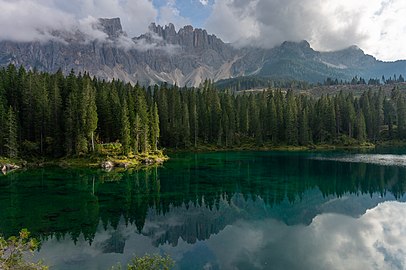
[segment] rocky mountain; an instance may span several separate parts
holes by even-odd
[[[382,62],[365,53],[359,48],[355,46],[339,51],[331,52],[319,52],[312,49],[308,42],[285,42],[273,49],[249,48],[236,48],[201,29],[195,29],[191,26],[185,26],[177,31],[172,23],[163,27],[152,23],[147,33],[130,39],[122,28],[119,17],[113,19],[100,19],[94,27],[102,33],[103,37],[91,38],[78,30],[74,33],[53,32],[55,38],[45,42],[22,42],[0,41],[0,66],[5,66],[11,63],[28,68],[36,68],[42,71],[55,72],[60,68],[67,74],[72,68],[77,72],[87,71],[92,75],[110,80],[115,78],[134,83],[138,82],[147,85],[165,81],[171,84],[197,86],[207,78],[215,81],[243,76],[254,75],[267,78],[292,79],[314,82],[323,81],[328,77],[343,80],[349,80],[356,75],[366,78],[379,78],[383,75],[387,77],[397,74],[406,74],[406,61]]]

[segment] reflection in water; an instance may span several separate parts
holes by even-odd
[[[367,163],[380,165],[391,166],[399,166],[406,167],[406,155],[379,154],[354,154],[352,155],[346,155],[338,157],[316,157],[313,159],[320,160],[328,160],[344,162],[363,163]]]
[[[403,216],[404,205],[399,203],[380,203],[390,200],[405,201],[406,168],[397,166],[381,166],[369,163],[339,162],[335,154],[236,152],[237,153],[186,154],[175,156],[164,167],[138,172],[106,173],[101,171],[52,169],[27,171],[0,177],[0,232],[7,236],[17,233],[20,228],[26,227],[44,242],[38,255],[58,269],[104,269],[118,261],[126,262],[134,253],[140,255],[146,252],[165,252],[171,254],[178,263],[177,268],[184,269],[222,268],[257,269],[359,269],[356,265],[368,269],[403,268],[404,262],[396,257],[406,250],[394,240],[406,237],[401,221],[393,223]],[[359,260],[358,255],[372,260]]]
[[[398,218],[406,215],[406,203],[392,202],[384,202],[360,217],[355,219],[344,215],[328,213],[316,216],[308,226],[301,224],[289,226],[279,220],[266,217],[262,219],[249,220],[245,219],[238,219],[228,225],[220,232],[203,241],[199,241],[192,245],[187,243],[187,239],[180,238],[176,246],[166,243],[157,246],[151,245],[150,235],[133,233],[138,229],[133,225],[126,225],[124,219],[120,221],[116,229],[109,226],[105,228],[100,224],[92,245],[88,244],[84,238],[80,238],[75,246],[70,240],[63,239],[58,241],[54,238],[44,243],[39,256],[58,269],[104,269],[115,261],[127,262],[133,254],[141,255],[146,252],[153,253],[166,253],[171,255],[177,262],[178,269],[406,269],[406,251],[404,223]],[[106,254],[104,249],[106,242],[110,241],[113,236],[118,234],[126,240],[122,254],[114,253]],[[147,222],[147,226],[154,226],[156,224]]]

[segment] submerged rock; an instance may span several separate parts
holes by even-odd
[[[4,175],[5,174],[14,170],[16,170],[20,168],[20,166],[14,164],[10,164],[8,163],[6,164],[0,164],[1,171]]]
[[[154,160],[149,158],[144,158],[146,159],[142,159],[142,164],[146,165],[150,165],[156,162]]]
[[[114,163],[111,161],[103,161],[101,164],[101,166],[103,169],[110,170],[115,167]]]
[[[121,162],[117,164],[117,168],[118,167],[127,169],[130,165],[128,162]]]

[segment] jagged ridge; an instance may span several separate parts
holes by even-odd
[[[389,76],[406,73],[406,61],[388,62],[377,61],[374,57],[367,55],[357,47],[351,47],[344,50],[333,52],[318,52],[313,50],[307,41],[295,42],[286,42],[272,49],[248,48],[237,49],[213,35],[208,34],[206,30],[193,27],[189,25],[181,28],[177,32],[173,24],[162,26],[151,23],[148,33],[129,39],[123,30],[119,18],[107,19],[100,19],[97,28],[106,34],[106,40],[87,40],[80,32],[72,36],[64,36],[64,42],[55,40],[44,43],[37,42],[19,43],[8,41],[0,41],[0,65],[4,66],[10,63],[49,72],[54,72],[61,68],[66,74],[72,69],[79,72],[86,71],[93,75],[107,79],[117,78],[131,83],[152,84],[164,81],[173,84],[192,86],[197,86],[207,78],[216,81],[240,76],[255,75],[272,78],[285,78],[314,82],[323,81],[328,77],[348,80],[356,75],[368,78],[373,77]]]

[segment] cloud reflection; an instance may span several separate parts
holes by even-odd
[[[338,214],[322,214],[314,218],[312,223],[308,226],[298,225],[292,226],[270,219],[251,223],[244,221],[235,224],[220,235],[210,240],[210,246],[222,261],[222,268],[227,269],[356,269],[405,269],[406,265],[406,227],[404,221],[406,214],[406,204],[397,202],[385,202],[370,210],[358,219]],[[248,237],[250,235],[262,235],[262,238]],[[221,243],[227,243],[227,248],[221,247]]]
[[[406,269],[406,227],[404,217],[406,217],[406,204],[399,202],[384,202],[369,210],[358,218],[335,213],[328,213],[316,215],[308,226],[302,224],[290,226],[283,222],[273,218],[259,219],[236,219],[222,230],[205,240],[199,240],[192,244],[180,237],[175,246],[167,242],[157,246],[153,244],[153,236],[138,233],[135,225],[126,226],[125,221],[121,220],[116,230],[111,227],[104,228],[101,223],[91,245],[81,236],[76,245],[69,239],[58,240],[54,239],[44,242],[38,257],[44,258],[45,262],[58,269],[106,269],[115,262],[126,263],[134,254],[141,255],[145,253],[168,253],[177,261],[177,269],[343,269]],[[176,223],[183,221],[181,216],[191,214],[178,211],[179,216]],[[154,219],[150,219],[146,227],[153,227]]]

